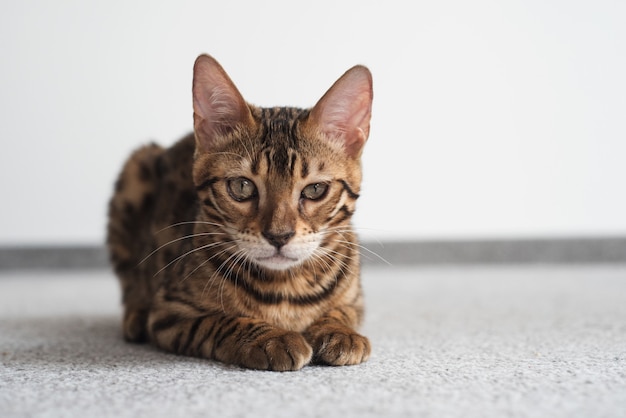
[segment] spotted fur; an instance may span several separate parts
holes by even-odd
[[[220,65],[212,58],[203,54],[194,65],[194,132],[168,149],[155,145],[144,146],[132,154],[122,170],[110,203],[108,242],[112,264],[121,282],[124,308],[123,332],[127,341],[140,342],[148,341],[165,350],[185,355],[204,357],[253,369],[296,370],[311,362],[332,365],[359,364],[371,354],[369,340],[355,331],[363,317],[363,298],[360,282],[359,245],[350,223],[360,191],[361,175],[360,154],[368,135],[372,95],[371,75],[365,67],[357,66],[345,73],[311,110],[288,107],[262,108],[247,104]]]

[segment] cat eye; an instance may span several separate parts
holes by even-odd
[[[257,189],[255,185],[252,181],[248,179],[243,177],[231,179],[227,179],[227,188],[229,193],[234,200],[239,201],[245,201],[252,198],[257,196]]]
[[[301,197],[310,200],[318,200],[324,197],[328,189],[328,184],[324,183],[315,183],[307,186],[303,189],[301,193]]]

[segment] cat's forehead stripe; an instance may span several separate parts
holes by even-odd
[[[307,115],[309,110],[291,107],[276,107],[274,108],[258,108],[257,118],[261,129],[259,140],[260,148],[250,161],[250,171],[257,176],[261,171],[272,172],[294,176],[296,169],[300,169],[299,174],[305,178],[309,172],[308,162],[303,159],[300,153],[300,140],[298,132],[298,122]]]
[[[260,150],[258,154],[254,155],[247,165],[247,167],[253,175],[266,174],[271,172],[278,174],[287,175],[292,178],[298,176],[303,179],[308,177],[312,171],[315,172],[316,168],[318,173],[323,171],[325,164],[322,162],[312,167],[308,159],[295,149],[286,147],[275,147],[273,148],[267,147]]]
[[[302,159],[301,166],[301,176],[302,178],[306,178],[308,176],[309,172],[309,166],[308,161],[305,160],[307,159]]]

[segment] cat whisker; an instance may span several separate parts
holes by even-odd
[[[210,291],[215,280],[219,278],[224,279],[218,273],[217,269],[213,271],[213,272],[205,284],[202,294],[203,298],[208,286],[209,286],[208,290]],[[232,241],[223,244],[234,244],[229,247],[222,250],[216,253],[208,259],[203,262],[202,265],[206,264],[213,259],[237,247],[236,241]]]
[[[213,259],[213,258],[222,253],[217,253],[217,254],[207,259],[198,265],[181,280],[180,283],[184,282],[187,278],[194,274],[194,273],[205,265]],[[227,241],[225,242],[216,242],[214,246],[222,245],[226,245],[231,243],[234,241]]]
[[[334,262],[338,261],[334,255],[328,253],[327,248],[318,248],[322,254],[317,254],[318,262],[324,272],[325,277],[332,272],[332,267],[329,262],[325,260],[325,257],[329,257]],[[336,273],[332,276],[334,277],[335,285],[338,279]],[[342,267],[339,263],[339,268],[341,271]]]
[[[165,243],[154,250],[150,253],[137,264],[137,266],[142,264],[152,256],[159,251],[165,247],[169,245],[183,240],[200,236],[219,235],[224,235],[226,234],[217,232],[215,233],[202,233],[192,234],[180,237],[169,241],[169,242]]]
[[[336,251],[332,250],[328,248],[321,248],[321,250],[325,252],[333,261],[339,265],[340,269],[345,270],[346,270],[352,274],[352,270],[349,265],[339,258],[338,256],[344,256],[344,255]]]
[[[179,256],[168,263],[163,267],[155,273],[153,277],[157,277],[156,276],[176,262],[193,253],[199,251],[206,249],[211,248],[214,246],[222,244],[221,242],[215,242],[217,243],[212,243],[195,248]]]
[[[326,228],[327,231],[339,230],[352,232],[361,231],[365,231],[386,232],[392,232],[389,230],[377,228],[359,227],[352,225],[348,226],[344,225],[339,225],[332,227]]]
[[[318,276],[315,272],[319,267],[324,275],[328,274],[328,270],[327,263],[323,260],[323,256],[314,253],[308,261],[314,273],[313,275],[313,284],[316,284],[318,281]]]
[[[327,236],[331,233],[336,233],[347,239],[345,235],[347,233],[353,234],[357,231],[384,231],[382,230],[373,228],[353,227],[348,228],[344,226],[338,226],[327,228],[324,232]],[[379,239],[375,238],[374,241],[381,246],[384,246],[383,242]]]
[[[375,252],[360,244],[355,243],[355,242],[340,240],[336,240],[335,242],[342,244],[347,247],[351,248],[354,247],[358,247],[360,250],[365,251],[379,259],[381,261],[390,266],[392,265],[391,263]]]
[[[226,276],[230,278],[234,272],[234,266],[237,266],[237,271],[234,275],[234,283],[235,293],[237,293],[238,287],[238,280],[240,276],[241,270],[242,268],[248,260],[245,251],[241,250],[240,249],[239,254],[230,267],[226,274]]]
[[[239,260],[236,261],[236,264],[239,264],[238,269],[236,274],[235,287],[235,291],[236,293],[238,289],[237,282],[239,277],[241,277],[240,275],[242,268],[244,272],[247,270],[249,275],[252,263],[247,254],[245,251],[242,251],[242,254]],[[239,262],[241,259],[241,263]]]
[[[333,234],[337,234],[341,236],[344,240],[350,241],[350,238],[345,235],[349,234],[354,234],[354,231],[348,228],[340,227],[333,227],[335,228],[330,228],[325,231],[324,232],[324,236],[328,236]]]
[[[332,271],[332,267],[329,262],[325,260],[325,256],[330,257],[334,262],[334,257],[331,255],[326,253],[325,248],[319,247],[315,249],[312,255],[313,259],[321,268],[325,276]]]
[[[340,226],[336,227],[332,227],[325,230],[328,232],[334,232],[339,234],[345,238],[344,232],[365,231],[379,231],[377,232],[383,231],[388,232],[387,230],[374,228],[359,227],[355,227],[347,228]],[[373,240],[382,247],[384,247],[384,243],[378,238],[374,238]],[[371,252],[371,250],[367,249],[365,250]],[[376,254],[377,257],[381,257],[380,256]]]
[[[201,221],[183,221],[185,222],[180,222],[172,224],[159,230],[155,232],[155,235],[160,233],[166,230],[179,226],[194,224],[202,224],[215,226],[221,228],[227,228],[225,225],[213,222]]]
[[[334,243],[343,248],[348,248],[346,249],[352,250],[354,249],[352,245],[347,245],[341,242],[342,241],[334,241]],[[375,259],[367,253],[365,253],[361,251],[359,251],[360,256],[365,259],[371,261]]]
[[[373,261],[377,258],[375,258],[368,253],[367,253],[363,251],[359,250],[359,254],[361,258],[371,261]],[[344,244],[340,242],[336,242],[336,244],[344,248],[349,248],[347,249],[353,250],[353,247],[349,245]]]
[[[204,296],[206,290],[206,286],[210,285],[214,282],[216,278],[224,279],[220,273],[225,263],[229,261],[232,254],[223,262],[222,262],[218,268],[214,270],[204,287],[202,295]],[[218,252],[214,254],[208,259],[204,263],[208,262],[216,257],[226,253],[231,250],[237,248],[235,241],[231,241],[223,244],[233,244],[226,248],[225,248]],[[209,286],[209,291],[211,288]]]
[[[220,303],[225,314],[226,312],[223,300],[223,296],[225,284],[229,277],[225,274],[222,274],[222,269],[223,271],[225,265],[226,265],[234,258],[239,257],[237,256],[244,251],[240,249],[240,250],[236,251],[232,254],[217,268],[212,276],[218,275],[221,279],[221,283],[218,292],[220,296]],[[236,244],[221,252],[223,253],[238,246]],[[203,291],[203,297],[204,295],[204,289]],[[233,267],[231,266],[229,270]]]

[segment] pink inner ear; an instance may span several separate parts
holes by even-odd
[[[344,148],[350,157],[358,157],[364,144],[368,138],[373,94],[371,74],[367,68],[360,66],[356,66],[344,74],[327,92],[311,111],[312,119],[329,138],[343,142]]]
[[[242,123],[249,123],[251,119],[250,111],[245,101],[222,67],[211,56],[201,55],[196,61],[194,68],[193,91],[194,123],[198,145],[203,149],[208,149],[217,136],[225,134],[233,130]]]

